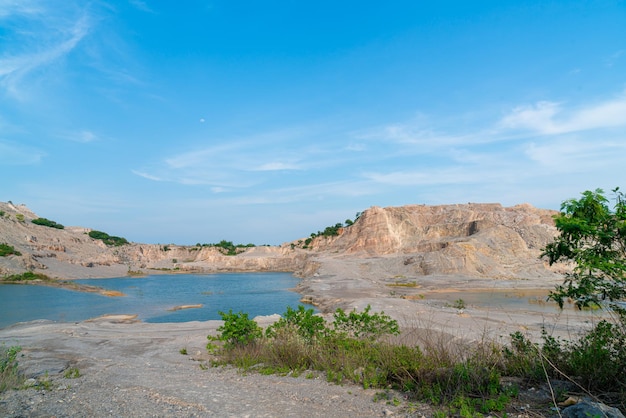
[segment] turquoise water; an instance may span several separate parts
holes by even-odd
[[[251,317],[285,312],[288,306],[297,307],[301,295],[289,290],[297,285],[299,280],[288,273],[230,273],[225,274],[199,275],[195,274],[157,275],[144,277],[76,280],[77,282],[123,292],[127,296],[119,297],[110,297],[42,286],[22,285],[0,285],[0,328],[14,323],[42,319],[65,322],[79,321],[106,314],[137,314],[139,319],[145,322],[181,322],[220,319],[218,312],[231,310],[247,312]],[[168,311],[176,306],[203,304],[202,308]]]

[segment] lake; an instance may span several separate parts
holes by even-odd
[[[229,273],[225,274],[185,274],[76,280],[76,282],[119,291],[127,295],[120,297],[108,297],[100,295],[44,286],[0,284],[0,329],[14,323],[42,319],[64,322],[79,321],[107,314],[137,314],[139,319],[145,322],[182,322],[221,319],[218,312],[231,310],[247,312],[251,318],[260,315],[283,314],[288,306],[297,307],[301,296],[297,293],[289,290],[297,285],[299,280],[289,273]],[[184,309],[175,311],[169,311],[177,306],[203,304],[201,308]]]

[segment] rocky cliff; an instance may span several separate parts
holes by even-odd
[[[19,254],[0,257],[0,277],[11,274],[27,271],[40,272],[54,278],[69,278],[116,277],[130,274],[192,272],[259,271],[288,271],[295,272],[301,270],[306,264],[307,253],[302,250],[296,251],[288,247],[252,247],[235,256],[226,255],[216,247],[182,246],[132,243],[121,246],[107,246],[101,241],[88,236],[90,229],[81,227],[67,227],[59,229],[33,224],[32,220],[39,217],[25,206],[0,202],[0,244],[6,244],[14,248]]]
[[[362,216],[352,226],[340,229],[337,237],[318,237],[309,245],[316,251],[322,251],[350,257],[399,257],[406,268],[397,270],[416,275],[453,274],[509,278],[522,277],[535,277],[564,268],[560,265],[550,270],[539,258],[542,248],[555,237],[557,232],[553,223],[553,216],[559,212],[535,208],[527,204],[510,207],[504,207],[499,204],[468,204],[432,206],[416,205],[383,208],[373,207],[363,212]]]
[[[317,237],[304,249],[298,240],[278,247],[252,247],[234,256],[225,255],[216,247],[205,247],[130,243],[119,247],[110,247],[88,236],[89,229],[80,227],[52,228],[31,223],[38,216],[23,205],[0,202],[0,242],[14,247],[20,254],[0,257],[0,276],[30,270],[61,278],[122,276],[127,274],[159,272],[290,271],[309,277],[329,259],[356,259],[379,260],[380,267],[390,275],[414,276],[447,275],[500,278],[532,278],[555,275],[538,257],[542,249],[556,234],[551,217],[557,212],[535,208],[527,204],[504,208],[498,204],[472,204],[435,206],[413,205],[383,208],[373,207],[365,211],[353,225],[339,230],[339,235],[334,237]]]

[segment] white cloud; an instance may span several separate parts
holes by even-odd
[[[586,171],[614,166],[616,169],[622,166],[626,152],[626,140],[620,142],[601,140],[588,141],[572,138],[559,138],[552,141],[545,141],[541,143],[531,142],[525,145],[524,154],[532,160],[546,167],[550,167],[554,172],[573,171]]]
[[[500,125],[502,129],[526,130],[545,135],[553,135],[597,129],[626,126],[626,94],[614,99],[584,106],[575,110],[564,109],[563,104],[546,101],[539,102],[533,105],[519,106],[501,120]]]
[[[81,130],[83,131],[71,132],[65,133],[60,135],[61,138],[75,142],[83,143],[87,143],[99,140],[100,138],[98,135],[91,131],[87,130]]]
[[[297,164],[293,163],[284,162],[280,162],[276,161],[277,162],[271,162],[262,164],[252,169],[252,171],[273,171],[294,170],[298,170],[301,168]]]
[[[147,3],[145,1],[139,0],[129,0],[130,4],[139,10],[150,13],[155,13],[155,11],[149,7]]]
[[[131,170],[132,173],[138,176],[145,178],[149,180],[156,181],[163,181],[163,179],[159,177],[146,173],[142,171],[135,170]]]
[[[43,151],[30,147],[24,146],[6,141],[0,140],[0,163],[8,165],[30,165],[39,163],[45,155]]]
[[[15,32],[11,34],[12,43],[14,47],[12,51],[5,50],[4,54],[0,57],[0,86],[14,98],[23,99],[22,89],[25,78],[39,69],[58,61],[71,52],[90,31],[90,20],[84,13],[70,25],[64,20],[59,22],[54,19],[48,19],[47,11],[34,6],[34,3],[30,3],[31,7],[16,7],[10,12],[5,12],[4,18],[12,17],[16,15],[30,20],[28,24],[38,29],[34,30],[26,29],[22,32]],[[55,21],[57,26],[50,27],[52,21]]]
[[[616,62],[623,57],[626,52],[626,50],[622,49],[617,51],[609,56],[605,61],[606,66],[609,67],[613,67]]]
[[[36,0],[0,0],[0,19],[6,18],[10,16],[17,15],[38,15],[44,12],[43,8],[39,6],[40,1]]]

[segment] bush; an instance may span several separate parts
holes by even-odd
[[[258,339],[262,337],[262,330],[253,319],[249,319],[248,314],[242,312],[234,313],[230,309],[228,313],[220,311],[219,314],[224,322],[217,330],[219,333],[218,337],[208,336],[209,341],[222,341],[226,349],[244,346],[254,343]],[[209,342],[207,348],[211,348],[214,346]]]
[[[10,255],[14,255],[21,256],[20,252],[15,250],[14,247],[9,245],[5,243],[0,243],[0,256],[2,257]]]
[[[0,393],[1,393],[9,389],[13,389],[19,387],[23,381],[23,377],[19,374],[18,369],[17,354],[21,351],[21,347],[17,346],[5,347],[4,344],[0,348]]]
[[[48,281],[53,280],[45,275],[40,273],[36,273],[28,271],[21,274],[16,274],[10,275],[4,278],[3,281],[13,282],[32,281],[37,280],[44,281]]]
[[[397,322],[383,312],[379,313],[370,314],[371,307],[369,304],[363,312],[359,313],[354,310],[348,314],[338,308],[333,316],[334,319],[332,332],[343,337],[347,337],[359,339],[376,339],[385,335],[399,335],[399,328]]]
[[[121,246],[129,243],[125,238],[115,236],[111,236],[104,232],[93,230],[88,233],[91,238],[101,240],[107,245],[112,246]]]
[[[212,247],[216,247],[221,253],[225,255],[232,256],[236,255],[242,252],[247,248],[255,247],[255,244],[250,243],[248,244],[234,244],[232,241],[222,240],[218,243],[214,244],[202,244],[202,246]],[[196,246],[200,246],[199,242]]]
[[[313,309],[307,309],[303,306],[299,305],[296,311],[288,306],[286,313],[282,315],[281,319],[267,329],[266,334],[269,337],[275,337],[277,331],[287,328],[293,328],[295,332],[303,338],[309,343],[323,335],[326,330],[326,325],[324,319],[315,315]]]
[[[454,357],[433,351],[423,352],[418,346],[412,347],[393,343],[382,338],[399,333],[397,322],[383,313],[371,313],[370,305],[362,312],[354,311],[347,313],[339,309],[335,312],[333,322],[327,323],[310,310],[300,306],[296,309],[289,308],[280,320],[270,327],[262,337],[258,332],[256,324],[252,325],[254,338],[248,341],[246,327],[249,321],[244,314],[221,314],[226,321],[218,337],[208,337],[211,341],[220,340],[225,342],[224,349],[220,352],[222,360],[245,369],[252,368],[263,373],[299,374],[305,370],[321,370],[329,381],[340,383],[347,381],[359,384],[366,388],[393,388],[446,409],[447,413],[453,415],[460,412],[462,416],[474,416],[491,411],[502,411],[513,395],[500,385],[501,352],[490,345],[480,345],[463,351],[463,356],[443,364],[440,359]]]
[[[38,218],[32,220],[32,223],[38,225],[50,227],[58,229],[64,229],[63,225],[47,219],[45,218]]]

